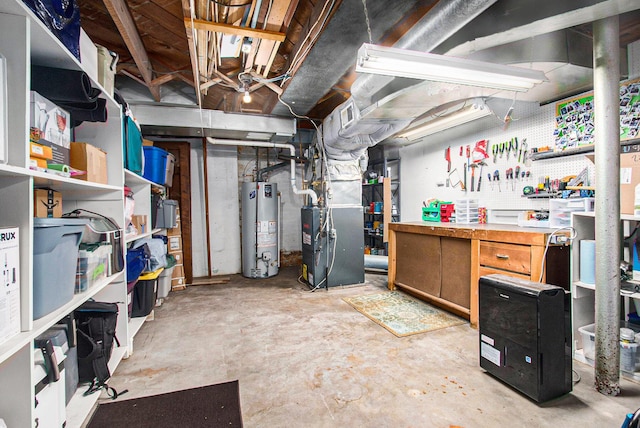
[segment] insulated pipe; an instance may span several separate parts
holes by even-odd
[[[430,52],[462,28],[498,0],[452,0],[450,1],[440,1],[402,37],[393,46],[399,48]],[[364,109],[371,104],[371,97],[394,79],[388,76],[369,74],[360,74],[351,87],[351,93],[356,101],[359,108]]]
[[[595,156],[596,182],[598,187],[595,209],[596,264],[595,311],[595,387],[601,393],[607,395],[620,395],[619,374],[619,362],[620,348],[619,341],[620,281],[621,240],[619,228],[620,220],[620,184],[619,83],[619,20],[618,15],[593,22],[593,52],[595,137],[596,135]]]
[[[254,147],[277,148],[289,149],[291,158],[290,169],[290,181],[293,192],[297,195],[308,195],[311,199],[312,205],[317,205],[317,194],[311,189],[298,189],[296,185],[295,174],[295,165],[294,161],[295,157],[295,148],[292,144],[282,143],[275,143],[263,141],[241,140],[219,139],[207,137],[208,142],[214,145],[241,146]]]

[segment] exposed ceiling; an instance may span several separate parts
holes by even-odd
[[[177,96],[185,104],[200,105],[205,109],[290,116],[289,108],[278,102],[279,96],[299,113],[321,121],[350,96],[351,87],[357,76],[353,70],[358,46],[370,40],[375,44],[394,45],[417,23],[421,26],[431,18],[429,12],[454,1],[420,0],[414,1],[359,0],[81,0],[81,24],[94,42],[119,54],[116,87],[135,87],[140,94],[155,103],[174,103]],[[433,52],[469,56],[501,63],[513,62],[548,67],[547,71],[557,69],[551,64],[558,58],[502,58],[515,50],[501,46],[527,41],[535,52],[534,37],[569,27],[569,37],[591,41],[591,21],[620,11],[620,47],[640,39],[640,2],[633,0],[586,0],[567,2],[551,1],[499,0],[484,2],[486,9],[452,34],[447,34],[448,21],[438,23],[437,31],[443,34]],[[553,74],[552,89],[538,93],[536,101],[545,102],[585,88],[586,81],[575,82],[574,69]],[[251,103],[242,101],[246,89],[251,93]]]

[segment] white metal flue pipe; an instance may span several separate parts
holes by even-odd
[[[311,189],[298,189],[296,185],[295,172],[295,148],[292,144],[284,143],[275,143],[262,141],[244,140],[216,139],[217,138],[207,137],[208,142],[214,145],[240,146],[273,148],[279,148],[288,149],[290,152],[291,161],[290,172],[290,181],[293,192],[297,195],[308,195],[311,199],[312,205],[317,205],[317,194]]]

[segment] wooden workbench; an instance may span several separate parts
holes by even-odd
[[[397,287],[470,320],[471,326],[477,326],[478,314],[478,281],[481,276],[493,273],[501,273],[538,282],[543,268],[542,264],[547,240],[553,229],[525,228],[513,225],[483,224],[464,224],[429,222],[405,222],[389,224],[389,246],[388,287],[392,290]],[[561,256],[567,260],[553,260],[568,266],[568,249]],[[546,279],[546,271],[542,276],[542,282]],[[553,251],[554,257],[558,258],[558,253]]]

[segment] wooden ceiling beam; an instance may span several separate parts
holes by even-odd
[[[193,79],[194,77],[193,87],[196,88],[197,103],[200,107],[202,104],[202,98],[201,91],[198,89],[201,79],[198,66],[197,55],[194,43],[194,39],[193,34],[195,30],[189,27],[185,26],[186,33],[189,50],[192,69]],[[191,19],[190,0],[181,0],[183,9],[184,19]]]
[[[140,72],[145,83],[154,98],[158,103],[160,100],[160,91],[158,87],[152,85],[153,77],[153,73],[152,66],[145,48],[126,3],[125,0],[104,0],[105,5],[133,58]]]
[[[248,27],[242,27],[234,25],[220,23],[216,23],[204,20],[194,19],[192,24],[190,19],[185,18],[185,27],[190,28],[192,27],[198,30],[202,30],[214,32],[221,32],[227,34],[242,36],[243,37],[258,38],[277,41],[281,42],[285,40],[286,34],[284,33],[266,30],[255,29]]]

